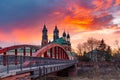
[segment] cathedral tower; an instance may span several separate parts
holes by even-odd
[[[41,42],[42,46],[43,46],[47,44],[48,44],[48,38],[46,25],[44,23],[44,26],[42,32],[42,44]]]
[[[58,38],[59,40],[59,31],[56,25],[55,28],[53,32],[54,36],[53,34],[53,39],[55,42]]]

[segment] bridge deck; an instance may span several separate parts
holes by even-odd
[[[2,78],[10,76],[14,76],[14,75],[26,73],[33,72],[34,75],[30,77],[42,76],[56,71],[58,71],[64,69],[73,65],[77,62],[76,61],[68,60],[51,59],[45,58],[44,59],[42,58],[33,57],[31,62],[31,59],[28,57],[26,57],[26,61],[24,63],[22,60],[22,62],[18,60],[18,63],[20,63],[16,65],[11,62],[6,63],[9,65],[2,65],[1,63],[0,68],[0,77]],[[9,56],[8,57],[9,59]]]

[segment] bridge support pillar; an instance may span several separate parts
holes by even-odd
[[[30,76],[33,76],[34,75],[34,71],[30,71]],[[34,80],[34,78],[29,78],[32,80]]]
[[[76,64],[67,68],[57,72],[57,76],[67,77],[72,76],[78,75],[77,74],[77,68]]]

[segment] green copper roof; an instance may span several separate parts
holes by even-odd
[[[62,38],[57,39],[56,42],[57,43],[62,45],[67,44],[69,43],[61,37]]]
[[[57,43],[62,45],[63,41],[63,38],[62,37],[56,40]]]
[[[71,43],[68,41],[67,41],[63,39],[65,38],[61,37],[55,41],[51,42],[52,43],[57,43],[61,45],[66,45],[71,46]]]

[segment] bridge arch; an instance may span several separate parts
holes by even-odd
[[[64,47],[58,44],[49,44],[45,46],[40,49],[35,53],[34,54],[33,56],[38,57],[45,57],[49,58],[62,59],[69,59],[69,58],[64,48],[62,48]]]
[[[12,46],[6,47],[2,49],[0,49],[0,54],[6,53],[7,52],[11,50],[14,50],[20,48],[24,48],[28,47],[32,49],[33,48],[37,50],[40,48],[38,46],[30,45],[16,45]]]
[[[15,61],[15,64],[17,65],[18,64],[18,50],[19,48],[23,48],[23,52],[19,54],[23,54],[24,57],[24,61],[27,59],[25,57],[27,55],[27,51],[26,50],[27,47],[29,47],[31,49],[29,51],[29,55],[32,56],[33,54],[32,53],[33,53],[33,49],[35,49],[37,51],[40,48],[38,46],[34,46],[34,45],[14,45],[14,46],[5,47],[6,48],[0,49],[0,55],[3,55],[3,64],[6,65],[8,62],[7,62],[8,60],[7,60],[7,56],[12,54],[8,54],[8,53],[10,50],[14,50],[14,51],[12,55],[16,55],[13,57],[10,58],[13,62]],[[13,60],[12,58],[14,58],[14,61]],[[15,57],[15,58],[14,58]]]
[[[17,58],[18,54],[18,50],[16,49],[21,48],[23,48],[23,56],[25,56],[26,56],[26,52],[25,48],[28,47],[30,48],[30,54],[29,52],[30,56],[37,57],[51,58],[58,59],[62,59],[69,60],[69,58],[64,48],[62,48],[64,47],[58,44],[48,44],[48,45],[41,47],[41,48],[37,46],[31,45],[17,45],[4,48],[0,50],[0,54],[4,54],[3,55],[4,60],[3,58],[3,64],[6,65],[7,63],[7,54],[8,56],[7,52],[11,50],[14,50],[15,59],[14,57],[16,66],[18,63],[18,56]],[[32,50],[33,48],[36,49],[36,52],[33,54]],[[27,59],[24,57],[24,61]]]

